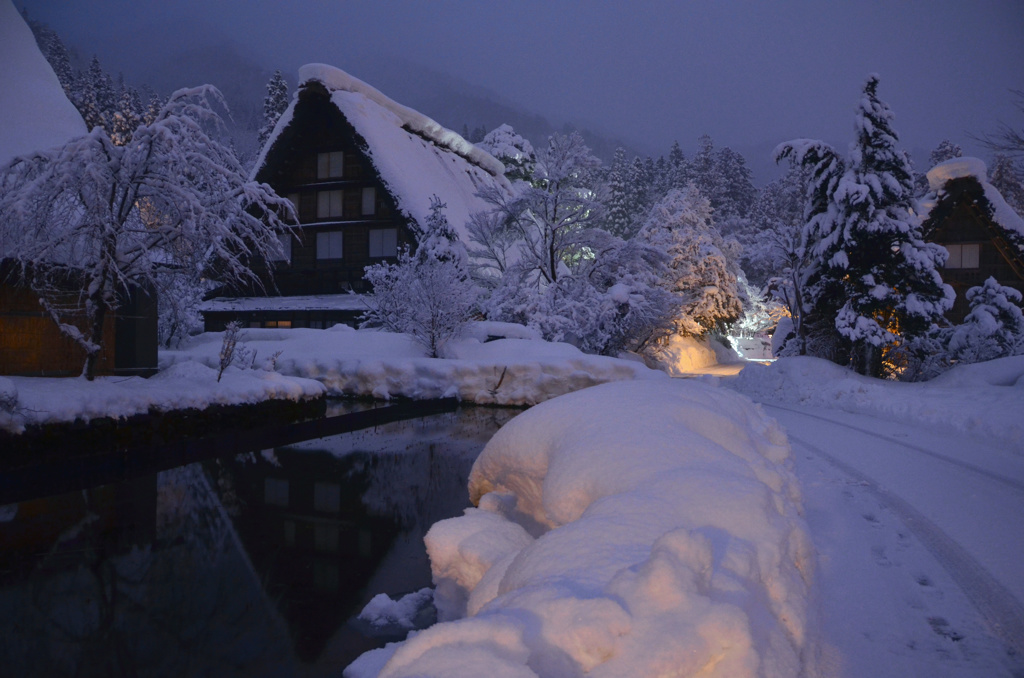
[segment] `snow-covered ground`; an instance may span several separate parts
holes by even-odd
[[[0,429],[21,432],[26,425],[80,420],[87,422],[92,419],[103,417],[121,418],[149,412],[191,408],[202,409],[211,405],[233,405],[259,402],[272,399],[297,400],[321,396],[326,388],[314,380],[282,376],[273,372],[228,367],[219,383],[216,370],[193,361],[187,361],[173,366],[148,379],[137,377],[98,377],[92,382],[79,378],[0,377]]]
[[[450,342],[445,348],[445,358],[427,358],[424,348],[407,335],[370,330],[356,330],[341,324],[327,330],[297,329],[245,329],[240,340],[247,350],[255,350],[258,364],[280,350],[275,369],[283,374],[320,380],[332,395],[382,398],[404,397],[422,399],[453,396],[477,404],[532,405],[563,394],[610,381],[666,378],[665,373],[647,368],[642,362],[585,354],[569,344],[545,342],[525,327],[500,323],[472,323],[462,339]],[[161,367],[182,361],[194,361],[217,366],[222,333],[207,333],[194,338],[181,350],[161,353]],[[505,337],[487,342],[488,335]]]

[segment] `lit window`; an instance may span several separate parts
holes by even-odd
[[[266,328],[277,328],[290,329],[292,326],[292,322],[287,320],[280,320],[278,321],[265,321],[263,325],[265,329]]]
[[[314,504],[315,510],[324,512],[337,513],[340,511],[340,485],[336,483],[316,482],[314,486]]]
[[[276,261],[290,261],[292,254],[292,238],[290,233],[277,233],[277,237],[281,246],[279,251],[271,256],[271,260]]]
[[[376,229],[369,232],[369,256],[373,258],[397,256],[397,229]]]
[[[367,187],[362,189],[362,215],[367,216],[376,214],[376,193],[374,187]]]
[[[338,178],[343,176],[344,154],[340,151],[332,152],[318,153],[317,160],[317,179]]]
[[[317,218],[341,217],[343,214],[343,200],[344,192],[341,190],[332,190],[330,191],[319,191],[317,194]]]
[[[289,482],[287,479],[265,478],[265,503],[269,505],[287,507],[289,502]]]
[[[316,251],[316,259],[341,259],[343,256],[343,232],[322,232],[317,234]]]
[[[945,267],[948,269],[972,269],[979,268],[980,262],[980,244],[950,244],[944,246],[949,254]]]

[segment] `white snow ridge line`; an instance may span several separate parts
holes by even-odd
[[[863,489],[888,506],[934,557],[966,595],[994,636],[1000,639],[1017,655],[1024,655],[1024,605],[965,550],[931,521],[901,498],[879,487],[874,480],[791,432],[787,432],[789,439],[817,455],[846,474],[862,483]]]

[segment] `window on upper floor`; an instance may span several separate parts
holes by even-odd
[[[944,246],[949,254],[947,261],[944,267],[948,269],[975,269],[980,267],[980,244],[974,244],[948,244]]]
[[[344,190],[340,190],[321,191],[317,192],[317,218],[343,217],[343,212]]]
[[[397,229],[393,228],[387,229],[374,229],[369,231],[369,256],[372,258],[389,257],[393,257],[397,256]]]
[[[343,256],[343,232],[323,232],[317,233],[316,248],[316,258],[320,260],[327,259],[341,259]]]
[[[376,212],[376,192],[374,187],[366,187],[362,189],[362,203],[361,214],[364,216],[374,215]]]
[[[340,151],[326,152],[317,154],[317,179],[341,178],[344,173],[344,153]]]

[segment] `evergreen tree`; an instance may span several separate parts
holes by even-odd
[[[483,136],[476,144],[480,148],[502,162],[505,168],[505,177],[512,181],[521,181],[532,184],[536,172],[537,156],[531,143],[516,132],[510,125],[504,124]]]
[[[931,153],[929,159],[929,169],[943,162],[956,158],[962,157],[963,153],[959,145],[953,144],[949,139],[944,139],[939,144]]]
[[[692,180],[703,196],[710,201],[712,208],[716,205],[719,188],[722,182],[718,174],[718,166],[716,161],[713,142],[710,136],[706,134],[698,138],[698,149],[690,165],[690,171]]]
[[[715,227],[709,202],[693,184],[682,191],[674,189],[654,206],[638,238],[669,257],[668,269],[663,279],[664,288],[677,296],[676,331],[683,334],[700,335],[737,320],[743,312],[736,274],[730,269],[722,238]]]
[[[674,141],[669,151],[667,165],[668,178],[667,182],[669,189],[674,188],[681,189],[686,187],[692,180],[691,171],[687,160],[678,142]]]
[[[263,124],[258,133],[258,139],[261,147],[267,142],[280,117],[289,106],[288,85],[280,70],[276,70],[267,84],[267,92],[264,99],[263,108]]]
[[[835,319],[837,331],[851,343],[851,364],[858,373],[881,377],[886,369],[883,361],[891,350],[926,334],[953,304],[953,289],[943,284],[937,268],[945,262],[946,254],[941,246],[923,242],[915,208],[913,178],[906,154],[897,148],[898,137],[892,126],[893,115],[888,105],[877,97],[878,76],[869,76],[855,116],[856,141],[852,147],[849,165],[831,197],[836,207],[833,231],[823,240],[820,255],[831,278],[840,280],[845,300]]]
[[[629,239],[634,233],[632,226],[635,221],[629,202],[629,188],[627,184],[627,174],[629,170],[624,149],[618,148],[615,153],[607,178],[608,194],[608,207],[605,225],[605,230],[625,240]]]
[[[66,47],[56,32],[45,24],[30,19],[26,17],[26,22],[32,31],[41,52],[56,74],[66,95],[74,102],[72,94],[74,88],[75,76],[71,63],[70,56]]]
[[[110,132],[111,139],[115,145],[124,146],[129,142],[133,133],[142,121],[143,109],[139,93],[131,87],[124,86],[121,91],[117,108],[112,117],[112,128]]]
[[[720,182],[716,196],[719,204],[711,203],[715,209],[716,220],[720,222],[726,218],[747,218],[757,197],[757,190],[753,183],[751,170],[747,167],[745,159],[742,155],[725,146],[715,156],[714,176]]]
[[[967,298],[971,309],[962,325],[956,327],[951,334],[949,344],[949,357],[959,362],[974,363],[1017,354],[1024,351],[1024,317],[1020,306],[1022,299],[1021,292],[1013,288],[1001,286],[994,278],[989,277],[982,286],[973,287],[967,291]]]
[[[996,154],[989,175],[989,182],[996,188],[1006,201],[1009,206],[1019,215],[1024,216],[1024,172],[1019,163],[1015,163],[1010,157],[1004,154]]]

